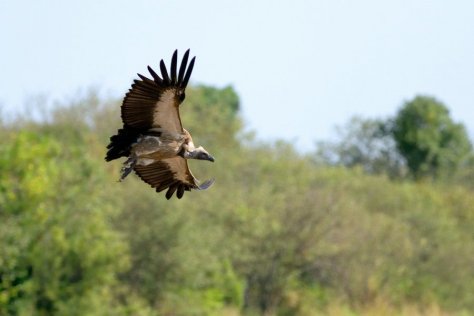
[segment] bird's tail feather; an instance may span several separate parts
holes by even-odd
[[[135,129],[128,126],[124,126],[123,128],[118,130],[118,133],[110,138],[110,143],[107,147],[108,150],[105,159],[106,161],[110,161],[122,157],[127,157],[130,155],[130,151],[132,144],[136,142],[138,138],[141,133],[140,130]]]

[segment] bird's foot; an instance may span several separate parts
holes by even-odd
[[[132,171],[136,164],[137,160],[135,157],[129,157],[124,163],[124,164],[121,170],[121,178],[120,176],[119,182],[122,182],[126,177]]]

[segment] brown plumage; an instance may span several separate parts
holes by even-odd
[[[204,190],[211,186],[214,180],[208,180],[200,185],[189,169],[186,159],[194,159],[214,161],[213,157],[202,147],[195,147],[190,133],[182,127],[179,111],[179,107],[185,98],[185,89],[189,81],[194,65],[195,57],[193,57],[188,66],[189,50],[187,50],[184,55],[178,72],[177,65],[177,50],[172,57],[169,75],[165,65],[162,59],[160,63],[161,78],[149,65],[148,68],[153,80],[138,73],[140,80],[135,80],[131,88],[124,98],[121,108],[121,115],[124,126],[118,133],[110,138],[111,142],[107,147],[108,151],[105,160],[110,161],[122,157],[127,157],[122,170],[121,181],[134,169],[141,179],[160,192],[167,189],[166,198],[170,199],[175,192],[177,197],[181,198],[185,192],[193,189]]]

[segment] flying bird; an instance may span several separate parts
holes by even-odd
[[[124,125],[110,140],[105,160],[109,161],[123,157],[127,157],[121,170],[120,182],[133,170],[145,182],[159,192],[167,189],[166,196],[168,200],[175,194],[180,199],[186,191],[207,189],[213,184],[214,180],[208,180],[201,184],[193,175],[188,166],[187,159],[207,160],[213,162],[214,158],[201,146],[196,147],[190,134],[182,125],[179,109],[180,105],[185,99],[185,90],[191,75],[195,61],[194,56],[188,64],[189,54],[189,48],[184,54],[178,71],[178,55],[177,50],[173,53],[171,61],[170,72],[168,72],[163,60],[160,61],[161,78],[149,65],[148,69],[153,79],[138,74],[140,80],[136,79],[125,96],[121,108],[121,117]]]

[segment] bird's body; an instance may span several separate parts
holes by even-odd
[[[148,165],[148,160],[155,161],[170,158],[177,156],[184,147],[183,146],[186,140],[185,134],[165,132],[162,132],[160,136],[148,135],[144,135],[138,138],[137,143],[132,145],[131,151],[133,155],[137,156],[138,159],[137,164],[142,165]]]
[[[105,159],[109,161],[122,157],[127,157],[122,170],[121,181],[133,170],[137,173],[140,178],[149,184],[159,192],[168,188],[166,196],[168,200],[176,191],[178,199],[182,197],[184,192],[193,189],[205,189],[212,185],[213,180],[209,180],[200,185],[189,170],[186,159],[194,159],[214,161],[213,157],[202,147],[195,147],[190,133],[182,127],[179,112],[179,106],[185,98],[184,92],[192,71],[195,59],[193,58],[187,68],[189,49],[185,54],[178,73],[177,68],[177,51],[173,55],[171,65],[171,77],[167,71],[162,59],[160,63],[162,78],[157,75],[149,66],[148,68],[154,80],[145,77],[139,74],[140,80],[136,80],[125,97],[121,108],[122,112],[123,128],[118,130],[117,135],[112,136]]]

